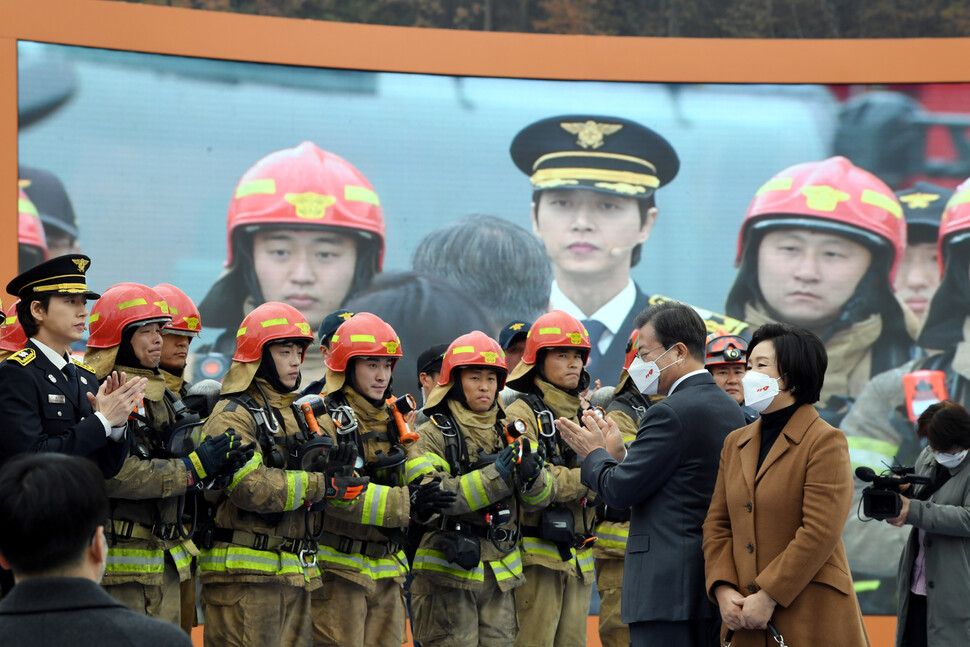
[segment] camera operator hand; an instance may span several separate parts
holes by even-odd
[[[900,494],[901,506],[900,515],[892,519],[887,519],[886,522],[893,526],[900,527],[904,525],[908,516],[910,505],[910,499],[901,495]],[[905,487],[910,486],[907,483]]]

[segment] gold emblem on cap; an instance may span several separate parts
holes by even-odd
[[[585,122],[561,123],[560,126],[569,133],[577,135],[577,145],[585,149],[591,148],[595,149],[600,147],[604,144],[605,136],[613,134],[623,128],[622,124],[606,124],[589,120]]]
[[[392,354],[397,352],[398,346],[398,342],[382,342],[382,345],[386,348],[387,353]]]
[[[84,273],[86,269],[90,262],[89,260],[83,259],[72,259],[72,261],[77,267],[79,272]]]
[[[304,322],[298,322],[294,325],[305,335],[311,335],[311,330],[309,324]]]
[[[498,357],[497,353],[490,351],[481,351],[481,355],[487,363],[491,364],[495,363]]]
[[[899,200],[905,203],[912,209],[924,209],[929,207],[931,203],[939,199],[941,196],[937,194],[921,193],[913,193],[915,194],[904,195],[899,197]]]
[[[313,192],[298,193],[289,193],[284,196],[284,199],[295,207],[297,218],[318,220],[324,218],[326,212],[326,208],[336,203],[336,198],[332,196],[318,194]]]
[[[522,323],[516,323],[509,326],[510,331],[511,330],[515,330],[516,331],[521,330],[524,324]]]
[[[573,344],[580,344],[582,341],[583,335],[580,333],[569,333],[567,336]]]
[[[351,312],[346,312],[338,315],[338,317],[342,318],[345,321],[354,316],[355,313]]]

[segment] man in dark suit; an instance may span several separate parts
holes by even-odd
[[[635,360],[628,371],[641,392],[668,396],[646,410],[633,443],[625,450],[615,424],[588,413],[583,418],[585,429],[562,418],[556,423],[563,437],[584,460],[580,478],[610,507],[631,509],[631,522],[624,569],[621,617],[630,626],[633,645],[716,646],[717,609],[709,602],[705,588],[702,542],[702,527],[716,481],[720,452],[727,433],[746,424],[738,404],[717,385],[705,367],[706,325],[692,307],[676,302],[665,302],[650,307],[637,317],[639,363]]]
[[[84,278],[91,260],[79,253],[51,259],[19,275],[7,285],[7,292],[20,298],[16,316],[29,339],[23,350],[12,355],[0,365],[0,461],[23,452],[58,452],[87,457],[97,463],[107,479],[117,473],[129,452],[124,427],[137,397],[144,391],[145,379],[126,381],[125,376],[110,375],[100,387],[92,369],[72,357],[69,346],[82,338],[86,325],[88,299],[98,299],[99,295],[89,290]]]
[[[112,599],[98,584],[105,570],[107,547],[104,526],[108,518],[109,506],[102,475],[90,461],[60,454],[22,455],[7,462],[0,470],[0,554],[0,565],[13,571],[16,586],[0,603],[0,642],[6,645],[62,646],[138,645],[144,647],[179,647],[192,645],[187,635],[176,626],[138,614]]]

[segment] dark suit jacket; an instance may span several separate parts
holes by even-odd
[[[739,405],[716,384],[710,374],[705,372],[685,379],[669,397],[652,405],[641,421],[636,438],[630,446],[626,457],[620,465],[604,450],[598,449],[590,453],[582,463],[581,478],[609,506],[621,509],[631,507],[631,521],[624,567],[621,613],[623,622],[664,621],[670,622],[716,617],[717,611],[706,595],[702,546],[702,527],[715,485],[721,448],[728,433],[746,424]]]
[[[192,642],[184,631],[174,625],[136,613],[113,599],[95,582],[80,578],[42,578],[20,582],[0,603],[0,644],[39,647],[60,647],[67,646],[88,647],[126,646],[139,647],[191,647]]]
[[[612,340],[606,352],[593,364],[586,367],[591,376],[592,382],[599,378],[603,385],[615,385],[619,377],[624,364],[626,344],[630,335],[634,329],[634,321],[637,315],[648,306],[648,297],[636,285],[636,299],[633,306],[626,316],[619,330]]]
[[[128,453],[128,442],[112,442],[106,435],[102,421],[95,415],[85,393],[96,394],[99,386],[96,374],[77,364],[79,393],[68,385],[68,379],[30,339],[24,349],[0,363],[0,462],[22,452],[56,452],[90,458],[99,465],[106,478],[114,476],[120,469]],[[26,362],[31,351],[34,357]],[[17,357],[25,358],[22,363],[17,361]]]

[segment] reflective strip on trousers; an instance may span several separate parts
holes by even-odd
[[[460,477],[460,484],[463,495],[470,510],[478,510],[487,506],[490,504],[484,484],[482,479],[481,470],[476,470]]]
[[[391,577],[405,576],[409,572],[404,552],[400,551],[391,557],[373,559],[357,553],[343,553],[329,546],[320,545],[317,550],[318,570],[325,570],[328,562],[337,565],[348,567],[374,580]]]
[[[545,485],[541,491],[533,495],[523,493],[519,496],[523,502],[530,505],[538,505],[548,499],[551,493],[552,485],[552,480],[551,475],[547,474]]]
[[[232,492],[242,479],[259,467],[262,463],[262,454],[256,453],[245,465],[236,472],[227,488],[228,492]]]
[[[191,563],[192,559],[192,555],[187,550],[184,544],[179,544],[178,546],[174,547],[169,551],[178,570],[181,570],[188,567]]]
[[[522,573],[522,565],[521,554],[519,550],[514,550],[500,560],[488,562],[497,581],[501,581],[514,578]]]
[[[430,549],[417,549],[413,565],[414,571],[434,571],[444,573],[464,580],[480,582],[484,582],[484,569],[481,563],[472,569],[467,570],[447,561],[443,552]]]
[[[164,551],[160,549],[155,550],[109,548],[106,564],[106,572],[115,573],[164,573]]]
[[[601,524],[596,527],[594,532],[597,537],[597,545],[601,547],[625,549],[628,538],[628,527],[622,527],[613,525],[609,526]]]
[[[425,474],[432,476],[437,472],[432,462],[425,457],[419,457],[406,461],[406,480],[409,484]],[[433,458],[433,455],[428,456]]]
[[[586,573],[593,573],[594,569],[595,559],[593,553],[592,548],[587,548],[577,553],[574,549],[573,552],[577,559],[581,572]]]
[[[543,540],[536,537],[523,537],[522,543],[522,547],[525,552],[529,554],[538,555],[553,558],[558,561],[562,561],[560,553],[555,543]],[[575,557],[575,549],[570,548],[571,559]]]
[[[383,521],[385,516],[387,501],[390,491],[389,487],[376,484],[370,483],[364,493],[364,500],[362,505],[361,520],[361,524],[366,525],[380,525]]]
[[[851,467],[853,469],[862,466],[871,467],[880,465],[884,463],[891,464],[898,451],[898,446],[892,443],[876,439],[853,436],[847,436]]]

